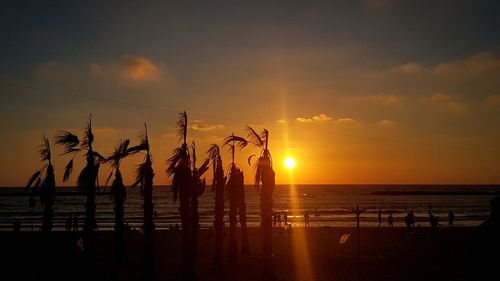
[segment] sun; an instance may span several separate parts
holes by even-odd
[[[295,166],[296,162],[295,161],[292,157],[286,157],[284,161],[284,164],[287,169],[292,170]]]

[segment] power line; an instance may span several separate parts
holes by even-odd
[[[133,103],[85,95],[72,92],[36,87],[14,83],[0,81],[0,85],[5,85],[3,86],[25,89],[50,94],[70,97],[84,99],[92,101],[118,105],[157,110],[166,110],[177,113],[183,111],[181,110],[170,107],[154,105]],[[500,152],[494,149],[471,147],[467,147],[429,143],[425,143],[413,140],[405,139],[392,139],[368,136],[358,135],[340,132],[339,131],[333,132],[330,130],[324,130],[316,128],[307,128],[310,130],[329,135],[333,135],[361,139],[382,141],[388,143],[404,143],[437,148],[442,148],[460,150],[489,151],[497,153]],[[214,119],[248,124],[248,121],[234,118],[203,114],[196,114],[199,116]],[[287,124],[287,127],[298,130],[303,130],[303,128],[292,124]]]

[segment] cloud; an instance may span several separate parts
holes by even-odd
[[[319,122],[323,122],[332,120],[332,118],[325,114],[321,114],[313,116],[310,118],[297,117],[296,120],[299,122],[304,123]]]
[[[122,73],[125,78],[130,80],[137,81],[154,81],[160,79],[160,72],[158,67],[151,62],[149,58],[143,57],[139,57],[131,55],[127,55],[122,58],[123,68]]]
[[[466,109],[468,105],[466,102],[459,99],[453,96],[446,94],[441,93],[437,93],[425,99],[426,102],[432,106],[437,106],[441,108],[453,111],[462,111]]]
[[[283,125],[283,124],[287,124],[288,123],[287,120],[283,119],[280,119],[276,121],[277,123]]]
[[[383,127],[394,127],[396,124],[397,123],[391,120],[383,119],[385,120],[382,120],[378,122],[377,123],[378,126]]]
[[[355,124],[359,123],[356,119],[350,118],[340,118],[335,120],[335,123],[340,124]]]
[[[486,100],[486,101],[488,105],[496,107],[500,107],[500,95],[490,95]]]
[[[89,71],[92,76],[96,77],[109,78],[109,77],[135,83],[149,83],[161,81],[166,75],[166,70],[162,67],[153,63],[151,59],[143,56],[128,54],[119,58],[101,63],[94,63],[89,66]]]
[[[225,127],[224,125],[220,124],[208,124],[200,120],[195,120],[191,122],[190,121],[189,128],[194,130],[197,131],[205,132],[210,131],[224,129]]]

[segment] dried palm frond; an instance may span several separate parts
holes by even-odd
[[[102,155],[99,153],[95,151],[91,152],[93,153],[94,159],[98,162],[105,162],[106,160],[106,158]]]
[[[67,154],[77,152],[81,150],[79,146],[80,145],[80,141],[77,136],[68,131],[59,131],[55,138],[55,143],[64,147],[65,151],[64,150],[63,154]]]
[[[224,145],[232,146],[236,145],[241,149],[242,149],[248,145],[248,141],[244,138],[239,136],[233,135],[232,135],[225,138],[223,146]]]
[[[184,151],[183,147],[177,147],[179,148],[175,148],[172,155],[167,161],[167,169],[166,171],[168,176],[170,176],[174,175],[176,168],[182,157],[184,153]]]
[[[215,190],[217,169],[219,164],[218,164],[220,156],[220,149],[218,145],[216,144],[211,144],[208,149],[207,152],[209,159],[211,159],[212,163],[213,176],[212,181],[212,192]]]
[[[193,167],[196,167],[196,163],[197,159],[196,154],[196,145],[194,141],[192,141],[191,147],[192,153],[191,158],[192,156],[192,163]]]
[[[180,139],[181,141],[182,139],[183,143],[186,143],[187,137],[188,119],[186,111],[183,111],[183,112],[179,114],[179,118],[177,123],[176,124],[176,132]]]
[[[208,149],[207,152],[209,158],[212,159],[213,163],[213,165],[216,165],[216,160],[220,155],[220,150],[218,145],[216,144],[211,144]]]
[[[105,187],[104,187],[106,191],[106,188],[113,174],[113,170],[114,171],[113,169],[108,176],[105,183]]]
[[[68,180],[73,170],[73,159],[71,159],[65,167],[64,172],[63,178],[63,182],[69,181]]]
[[[248,126],[247,125],[246,129],[248,136],[249,141],[253,143],[255,145],[263,149],[265,144],[265,140],[263,140],[262,136],[255,131],[252,127]]]
[[[39,153],[42,161],[51,161],[51,152],[49,140],[43,134],[43,143],[40,147]]]
[[[208,157],[197,170],[197,175],[199,179],[207,170],[208,170],[210,162],[210,160]]]
[[[40,178],[41,174],[41,170],[40,170],[36,172],[30,177],[30,178],[25,188],[28,189],[32,187],[34,182],[35,182]]]
[[[94,136],[92,132],[92,116],[90,115],[88,120],[87,125],[84,131],[84,139],[81,146],[88,147],[86,148],[91,147],[92,144],[94,140]]]

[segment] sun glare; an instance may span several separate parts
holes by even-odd
[[[294,168],[295,166],[295,160],[291,157],[287,157],[284,162],[285,167],[290,170]]]

